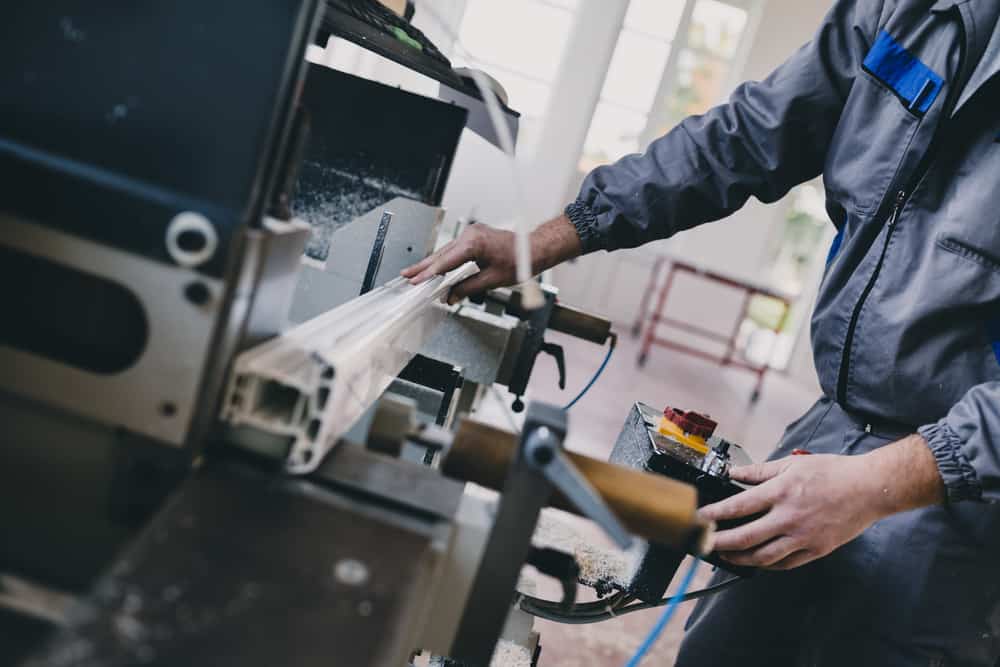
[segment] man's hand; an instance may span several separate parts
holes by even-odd
[[[855,456],[825,455],[791,456],[780,460],[732,469],[733,480],[757,485],[720,502],[705,507],[699,512],[703,517],[717,521],[759,514],[763,516],[744,525],[717,533],[715,548],[724,559],[734,564],[780,570],[794,568],[826,555],[857,536],[876,521],[897,512],[942,502],[944,498],[944,488],[932,453],[919,435],[913,435],[864,455]]]
[[[516,271],[514,237],[513,232],[497,229],[481,224],[474,224],[466,228],[457,239],[447,244],[418,263],[403,270],[401,274],[413,284],[419,284],[434,276],[446,273],[469,261],[474,261],[481,271],[452,288],[448,301],[454,303],[465,297],[483,292],[493,288],[512,285],[516,282]],[[573,225],[564,215],[540,226],[531,232],[530,239],[533,274],[537,274],[565,260],[579,255],[581,251],[579,238]]]

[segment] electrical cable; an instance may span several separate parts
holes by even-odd
[[[534,608],[543,609],[547,611],[557,611],[565,614],[584,615],[615,609],[634,599],[625,592],[618,591],[604,598],[589,602],[573,604],[568,608],[560,602],[538,598],[525,594],[521,594],[521,599]]]
[[[692,562],[680,585],[677,593],[670,602],[647,636],[627,663],[625,667],[637,667],[652,647],[668,624],[691,583],[700,562],[696,557]]]
[[[668,597],[654,603],[643,602],[632,604],[624,604],[626,600],[619,602],[609,599],[575,605],[570,610],[566,610],[553,601],[536,599],[522,594],[522,609],[529,613],[554,621],[577,624],[598,622],[629,613],[663,606],[674,600],[677,596]],[[741,580],[741,577],[734,577],[718,584],[687,593],[678,601],[683,602],[713,595]]]
[[[609,346],[605,358],[595,373],[587,384],[583,388],[563,409],[568,410],[574,406],[589,390],[599,378],[610,360],[617,343],[617,336],[613,331],[609,336]]]
[[[558,602],[536,598],[521,594],[520,608],[525,612],[543,619],[565,624],[587,624],[600,622],[638,611],[660,607],[675,601],[679,603],[698,599],[716,594],[742,580],[742,577],[734,577],[702,589],[664,598],[654,603],[642,602],[618,606],[620,602],[616,603],[614,596],[593,602],[574,605],[568,610],[560,606]]]

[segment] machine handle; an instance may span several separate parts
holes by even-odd
[[[548,324],[548,328],[591,342],[601,345],[605,344],[611,332],[612,324],[610,320],[589,313],[557,301],[552,310]],[[511,290],[493,290],[484,295],[476,296],[477,303],[481,303],[487,298],[505,306],[508,313],[516,317],[524,318],[527,312],[524,308],[521,301],[521,294],[517,289]]]
[[[553,310],[549,324],[550,329],[571,335],[578,338],[602,345],[606,343],[611,331],[612,325],[611,321],[561,303],[557,302]]]
[[[540,352],[543,352],[553,357],[557,365],[558,377],[558,385],[561,390],[565,389],[566,385],[566,368],[564,350],[560,345],[553,343],[543,342],[540,348]]]
[[[572,463],[600,495],[625,527],[633,534],[649,541],[702,554],[711,552],[714,526],[697,518],[697,493],[695,487],[655,474],[634,470],[572,452],[565,452]],[[478,422],[463,420],[443,461],[441,469],[446,476],[463,481],[470,481],[501,492],[509,468],[518,450],[518,439],[516,435]],[[579,510],[561,494],[554,493],[550,506],[578,514]]]

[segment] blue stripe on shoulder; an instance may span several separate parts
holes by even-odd
[[[899,44],[890,34],[883,30],[879,33],[878,38],[866,57],[863,64],[865,69],[892,89],[906,104],[909,110],[921,114],[926,113],[938,96],[943,86],[943,79],[931,69]]]

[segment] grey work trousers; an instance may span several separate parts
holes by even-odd
[[[690,618],[676,665],[683,667],[737,665],[835,667],[957,666],[994,667],[1000,656],[1000,506],[969,502],[910,511],[886,518],[828,556],[786,573],[762,571],[717,595],[700,600]],[[817,453],[862,454],[895,440],[903,434],[870,428],[825,397],[787,428],[781,442],[770,458],[786,457],[797,447]],[[713,578],[713,583],[732,576],[721,570]]]

